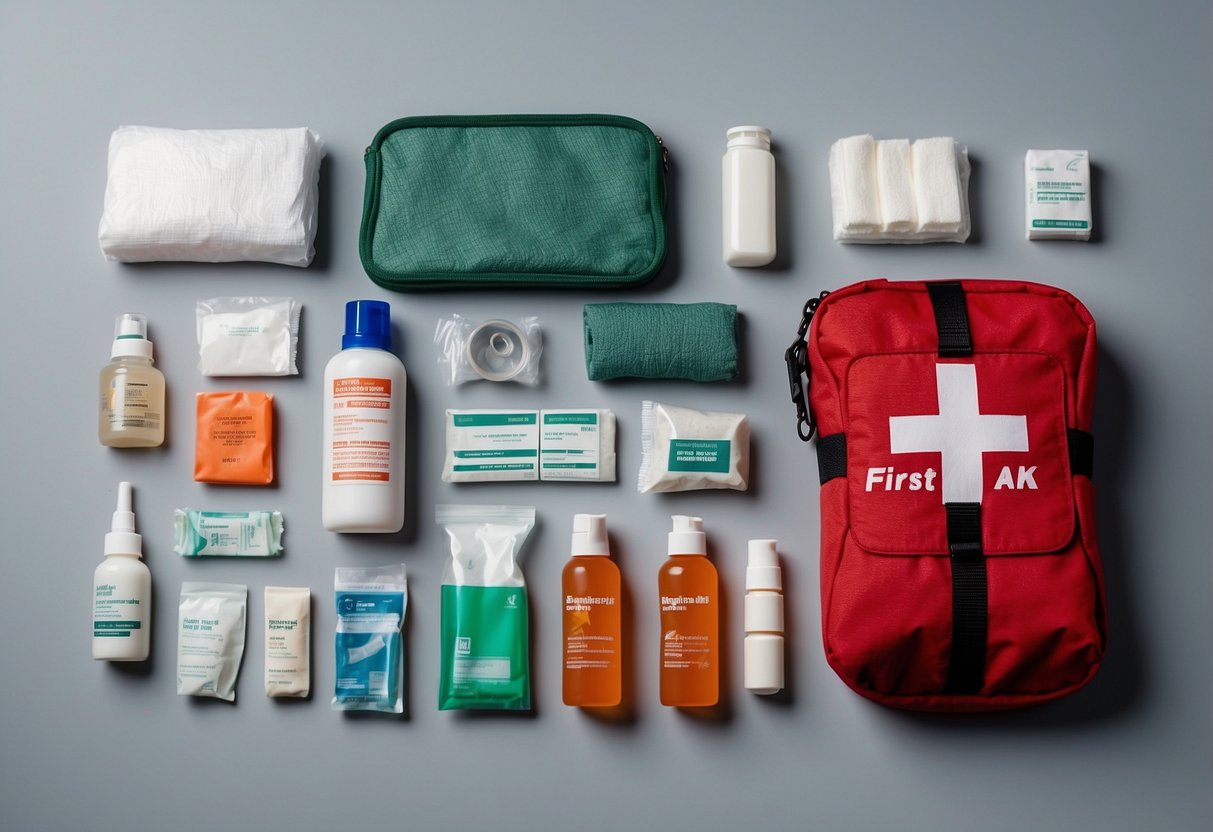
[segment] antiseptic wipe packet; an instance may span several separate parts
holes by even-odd
[[[229,701],[235,701],[235,688],[244,648],[247,593],[247,586],[224,583],[183,582],[180,595],[177,667],[177,694],[217,698]]]
[[[174,551],[184,557],[212,556],[255,557],[271,557],[280,555],[283,549],[281,538],[284,530],[281,512],[264,510],[217,512],[178,508],[174,512]]]
[[[403,563],[379,567],[338,567],[335,571],[335,596],[338,619],[336,634],[336,679],[332,706],[334,710],[362,710],[395,713],[403,713],[402,682],[402,646],[401,631],[407,600],[405,569]]]
[[[516,559],[536,521],[534,507],[437,505],[435,519],[447,535],[450,556],[445,566],[441,589],[441,653],[439,709],[499,709],[526,710],[530,708],[529,614],[526,585]]]

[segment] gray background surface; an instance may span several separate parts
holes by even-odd
[[[3,593],[0,609],[0,827],[6,829],[441,828],[1192,829],[1211,829],[1210,405],[1210,8],[1208,3],[446,3],[223,2],[0,5],[0,229],[4,252]],[[826,666],[819,641],[816,463],[795,436],[781,358],[808,295],[867,278],[1021,277],[1060,285],[1083,299],[1100,324],[1101,356],[1096,432],[1100,527],[1112,612],[1110,656],[1092,686],[1065,701],[1024,712],[968,718],[903,715],[851,694]],[[725,385],[587,382],[580,343],[581,303],[619,297],[604,293],[499,293],[387,296],[363,276],[356,245],[363,190],[362,150],[383,123],[408,113],[617,112],[640,118],[666,139],[671,153],[672,252],[662,276],[627,300],[738,302],[744,314],[745,380]],[[109,132],[120,124],[205,127],[312,126],[328,141],[317,262],[307,271],[259,264],[122,266],[103,261],[96,246]],[[541,519],[525,562],[533,603],[535,714],[471,716],[436,711],[440,537],[431,520],[435,502],[534,503]],[[411,373],[409,522],[400,536],[350,539],[323,532],[319,520],[321,369],[338,347],[344,300],[386,296],[402,335],[397,347]],[[196,373],[192,304],[205,296],[291,293],[305,304],[300,377],[243,383],[277,396],[278,484],[268,489],[207,487],[191,482],[194,391],[227,388]],[[833,139],[860,131],[883,137],[956,136],[972,152],[974,237],[966,246],[846,247],[831,242],[826,154]],[[442,409],[496,405],[612,407],[620,419],[618,485],[447,486],[439,481]],[[634,719],[606,723],[560,703],[559,579],[574,511],[605,511],[633,603]],[[658,705],[655,581],[671,513],[702,513],[725,590],[725,707],[718,719],[698,719]],[[408,563],[407,719],[351,718],[330,712],[333,566],[399,561]],[[747,410],[754,426],[754,486],[749,493],[636,494],[640,400],[651,397],[698,407]],[[89,659],[89,586],[120,479],[131,479],[155,589],[153,661],[141,671]],[[251,627],[236,706],[175,696],[175,608],[180,581],[197,578],[248,583]],[[107,356],[115,314],[145,311],[169,389],[170,439],[162,451],[117,451],[97,445],[95,379]],[[768,124],[777,142],[780,254],[777,268],[730,271],[719,256],[719,160],[729,125]],[[436,317],[456,311],[470,317],[540,315],[547,331],[541,388],[443,387],[430,339]],[[742,690],[739,667],[745,540],[780,538],[790,616],[789,695],[759,700]],[[1027,147],[1089,148],[1096,166],[1098,240],[1088,245],[1024,241],[1022,158]],[[171,552],[170,513],[178,507],[279,507],[287,516],[286,557],[278,562],[184,562]],[[268,701],[262,694],[261,587],[308,584],[314,591],[314,697],[303,704]]]

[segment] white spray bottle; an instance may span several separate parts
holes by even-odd
[[[94,572],[92,654],[94,659],[117,661],[142,661],[148,659],[151,621],[151,572],[142,561],[141,535],[135,533],[135,517],[132,508],[132,490],[130,482],[119,482],[116,510],[113,514],[111,531],[105,535],[104,547],[105,559]]]
[[[775,540],[749,540],[744,617],[745,634],[743,644],[744,682],[746,689],[761,695],[772,695],[784,688],[784,615],[781,572]]]

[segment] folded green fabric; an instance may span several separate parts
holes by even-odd
[[[658,303],[605,303],[584,306],[585,359],[589,379],[593,381],[622,378],[684,379],[703,382],[732,380],[738,375],[738,352],[736,336],[736,306],[717,303],[678,304]]]

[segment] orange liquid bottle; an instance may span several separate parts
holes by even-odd
[[[577,514],[574,518],[571,559],[562,572],[563,620],[563,700],[566,705],[585,707],[614,707],[620,704],[622,696],[621,572],[609,556],[605,515]]]
[[[661,607],[661,637],[660,698],[663,705],[681,707],[712,707],[719,701],[719,624],[718,579],[716,568],[706,556],[706,541],[700,517],[672,516],[673,530],[669,535],[669,557],[659,572],[658,584]]]

